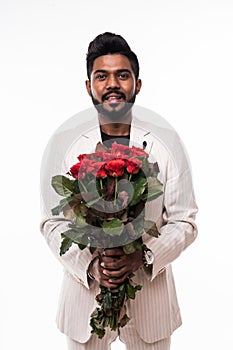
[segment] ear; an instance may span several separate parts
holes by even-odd
[[[90,97],[91,95],[91,85],[89,80],[87,80],[85,81],[86,87],[86,89]]]
[[[142,83],[141,79],[138,79],[136,83],[136,95],[139,93],[142,85]]]

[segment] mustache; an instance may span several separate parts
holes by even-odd
[[[119,97],[123,97],[121,98],[126,99],[126,97],[124,93],[113,89],[114,90],[110,90],[102,96],[102,101],[104,101],[109,95],[114,93],[115,95],[119,95]]]

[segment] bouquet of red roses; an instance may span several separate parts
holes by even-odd
[[[135,147],[129,147],[121,144],[113,143],[109,149],[98,143],[95,153],[78,155],[79,162],[71,167],[68,173],[69,177],[61,175],[57,175],[52,178],[52,185],[55,191],[64,198],[60,200],[58,206],[52,209],[52,215],[58,215],[63,212],[64,217],[70,220],[69,229],[62,233],[62,241],[60,249],[60,255],[65,254],[74,242],[80,249],[89,248],[92,255],[99,249],[121,247],[126,254],[132,253],[136,250],[141,250],[143,245],[142,234],[145,232],[158,238],[159,234],[155,222],[145,220],[145,203],[154,199],[162,194],[162,185],[157,178],[159,170],[157,163],[149,163],[147,154],[143,149]],[[100,293],[95,297],[100,306],[95,309],[91,316],[90,324],[93,332],[101,338],[105,335],[105,328],[109,326],[112,331],[124,326],[129,320],[126,311],[126,302],[129,298],[134,299],[137,291],[141,289],[140,285],[134,285],[132,279],[132,274],[117,288],[111,289],[100,285]]]

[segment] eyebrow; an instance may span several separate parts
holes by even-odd
[[[132,73],[129,69],[125,68],[126,69],[120,69],[116,70],[117,73],[126,72],[130,73],[131,75]],[[93,74],[102,73],[108,73],[108,71],[107,70],[99,69],[95,71],[94,70]]]

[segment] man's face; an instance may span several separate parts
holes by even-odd
[[[93,69],[91,74],[90,81],[86,81],[87,90],[92,99],[93,102],[100,114],[105,115],[114,120],[115,120],[121,116],[125,115],[132,106],[141,87],[141,80],[136,80],[130,62],[126,56],[119,54],[108,54],[96,58],[93,65]]]

